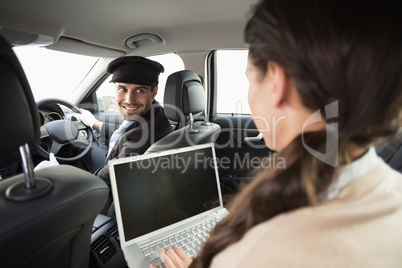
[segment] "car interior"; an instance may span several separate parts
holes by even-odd
[[[199,1],[165,0],[146,1],[102,0],[60,1],[45,0],[31,1],[16,0],[12,1],[0,0],[0,110],[3,115],[4,125],[0,140],[0,246],[2,267],[127,267],[119,242],[119,235],[112,204],[108,213],[100,214],[109,194],[109,188],[92,173],[98,165],[87,160],[89,152],[96,153],[96,148],[104,146],[100,140],[99,131],[91,129],[71,115],[81,108],[90,110],[100,121],[119,124],[124,120],[116,107],[106,66],[117,57],[138,55],[161,61],[165,68],[166,81],[161,79],[157,96],[172,126],[172,132],[148,148],[147,153],[207,143],[215,143],[222,192],[228,200],[238,192],[240,187],[253,179],[252,170],[259,166],[275,152],[266,146],[255,124],[247,103],[247,85],[244,73],[247,60],[247,47],[243,40],[243,30],[254,0],[213,0]],[[40,51],[61,53],[74,61],[70,65],[59,61],[66,69],[59,69],[50,64],[45,64],[48,70],[38,66],[46,61],[42,55],[31,64],[42,77],[38,89],[50,86],[39,98],[34,79],[18,49],[34,48]],[[402,130],[397,136],[378,145],[376,151],[391,167],[402,173]],[[53,152],[60,165],[35,171],[32,169]],[[51,83],[52,70],[64,78]],[[72,74],[84,66],[83,75],[76,79]],[[91,63],[78,62],[74,56],[85,57]],[[161,60],[172,57],[179,62],[178,67],[171,61]],[[76,81],[75,86],[62,87],[70,80]]]

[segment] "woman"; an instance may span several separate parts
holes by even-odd
[[[230,215],[217,225],[200,254],[193,262],[178,248],[158,252],[167,267],[284,267],[402,267],[402,176],[377,157],[372,146],[381,139],[394,134],[401,127],[402,81],[402,34],[397,1],[333,1],[265,0],[256,5],[245,30],[245,40],[249,47],[249,60],[246,73],[250,82],[249,102],[253,115],[267,120],[256,120],[256,125],[263,134],[267,146],[278,151],[275,157],[285,158],[286,169],[259,170],[254,181],[243,189],[230,206]],[[276,125],[276,133],[269,132],[267,125],[274,126],[276,118],[286,117]]]

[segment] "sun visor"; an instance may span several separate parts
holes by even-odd
[[[117,58],[125,55],[125,52],[100,46],[88,43],[78,40],[66,37],[60,37],[57,42],[47,47],[49,49],[71,53],[80,54],[89,56],[100,57]]]
[[[36,46],[47,46],[52,44],[57,40],[53,37],[40,34],[26,32],[8,28],[2,27],[0,27],[0,35],[1,35],[13,46],[33,45]]]

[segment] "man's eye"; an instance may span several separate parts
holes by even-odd
[[[137,89],[137,93],[141,93],[141,94],[145,93],[145,90],[141,89]]]
[[[121,92],[125,92],[127,90],[124,88],[119,88],[118,90]]]

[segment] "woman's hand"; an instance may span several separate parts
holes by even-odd
[[[187,268],[192,263],[192,259],[186,255],[186,253],[178,247],[175,246],[170,249],[168,249],[165,254],[164,249],[160,249],[159,248],[158,253],[162,261],[165,265],[168,268]],[[156,268],[156,266],[152,264],[151,263],[150,268]],[[194,254],[193,258],[197,257]]]

